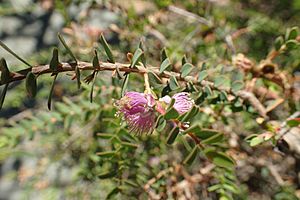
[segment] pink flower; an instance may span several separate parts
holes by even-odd
[[[130,132],[133,132],[138,134],[147,133],[152,133],[153,130],[155,125],[155,113],[154,109],[155,103],[156,105],[155,100],[152,95],[136,92],[126,92],[124,96],[119,100],[115,102],[115,105],[118,109],[117,115],[121,114],[128,125]]]
[[[185,92],[181,92],[172,96],[173,99],[175,99],[175,102],[173,106],[177,111],[179,114],[183,114],[187,112],[193,107],[194,103],[193,99],[190,98],[189,93]],[[168,104],[171,102],[171,97],[167,95],[160,99],[163,101]]]

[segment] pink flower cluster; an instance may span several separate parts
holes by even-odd
[[[131,132],[138,134],[146,133],[150,133],[154,130],[156,117],[156,107],[162,109],[161,102],[156,102],[154,98],[151,94],[147,94],[136,92],[127,92],[121,99],[116,101],[115,104],[118,110],[117,115],[121,115],[126,122]],[[175,100],[174,107],[178,112],[179,114],[183,114],[190,110],[194,104],[194,101],[189,97],[189,93],[181,92],[172,96]],[[159,100],[165,103],[165,104],[169,104],[172,97],[166,96],[162,98]]]

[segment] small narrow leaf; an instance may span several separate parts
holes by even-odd
[[[163,116],[164,115],[161,115],[157,118],[156,122],[156,126],[155,126],[157,131],[162,132],[166,125],[166,121]]]
[[[188,74],[189,76],[189,74],[193,69],[193,65],[189,63],[186,63],[182,66],[181,71],[181,77],[186,77]]]
[[[130,68],[135,67],[135,65],[136,65],[143,54],[143,52],[139,47],[135,52],[132,59],[131,63]]]
[[[192,118],[198,114],[199,110],[200,109],[196,106],[193,106],[191,110],[185,114],[181,121],[183,122],[187,122]]]
[[[244,83],[242,81],[238,80],[237,80],[233,82],[231,86],[231,88],[234,93],[240,90],[244,87]]]
[[[78,66],[75,67],[75,72],[76,76],[77,84],[78,89],[80,89],[81,84],[80,75],[80,71]]]
[[[178,128],[177,126],[173,128],[170,132],[167,138],[167,144],[171,145],[172,144],[173,144],[175,140],[179,133],[179,126]]]
[[[171,66],[171,64],[168,58],[167,58],[161,63],[159,73],[160,73],[164,72],[167,68]]]
[[[170,83],[169,81],[170,88],[171,90],[175,90],[179,88],[179,85],[175,76],[171,76],[170,79]]]
[[[282,36],[278,36],[280,37],[277,37],[274,43],[275,49],[278,51],[280,49],[284,42],[284,40]]]
[[[215,87],[219,87],[223,85],[226,81],[226,78],[223,76],[219,76],[215,78],[214,83]]]
[[[172,119],[176,119],[179,115],[179,114],[175,108],[173,107],[172,107],[168,109],[164,115],[164,118],[167,120]]]
[[[211,129],[196,129],[198,130],[194,132],[195,135],[202,140],[205,140],[218,134],[219,134],[219,131],[218,131]]]
[[[1,58],[0,62],[1,78],[0,83],[2,84],[7,83],[10,79],[10,73],[6,62],[4,58]]]
[[[97,152],[96,155],[102,157],[111,157],[115,155],[116,153],[116,151],[107,151],[103,152]]]
[[[166,48],[162,48],[164,49],[161,51],[161,62],[162,62],[168,58],[166,51]]]
[[[295,127],[300,125],[300,118],[292,118],[294,119],[290,119],[287,121],[287,125],[291,127]]]
[[[99,66],[99,62],[96,48],[94,51],[94,54],[92,62],[94,68],[98,68]]]
[[[287,49],[291,50],[296,48],[298,44],[299,44],[297,40],[288,40],[286,43],[286,45]]]
[[[231,169],[233,168],[235,163],[234,162],[231,158],[224,153],[220,152],[216,152],[215,150],[209,149],[205,151],[205,155],[210,159],[211,159],[214,164],[220,167],[225,167],[223,168]]]
[[[123,97],[126,91],[129,79],[129,74],[127,74],[127,76],[126,74],[122,84],[121,93],[121,97]]]
[[[205,92],[208,96],[212,96],[213,94],[213,92],[209,86],[208,85],[204,87],[204,90]]]
[[[115,176],[117,173],[117,171],[115,170],[111,171],[104,172],[98,175],[98,178],[103,179],[111,178]]]
[[[72,57],[76,64],[77,64],[77,60],[73,53],[67,44],[64,39],[61,35],[62,34],[58,33],[58,37],[60,41],[63,45],[67,51],[68,54]]]
[[[296,38],[298,35],[298,27],[294,27],[287,29],[285,37],[286,42],[288,40],[292,40],[296,39]]]
[[[37,83],[35,75],[31,72],[29,72],[26,77],[26,81],[25,83],[27,92],[29,96],[33,98],[34,97],[36,96],[37,90]]]
[[[3,48],[19,60],[25,64],[30,67],[33,67],[31,65],[19,56],[8,47],[1,41],[0,42],[0,46],[2,46],[2,48]]]
[[[202,144],[215,144],[220,142],[223,141],[224,136],[223,133],[218,133],[202,141]]]
[[[69,55],[73,58],[76,64],[77,64],[77,60],[73,53],[67,44],[64,39],[60,34],[61,33],[58,33],[58,37],[61,42],[67,51]],[[80,71],[78,67],[78,65],[76,65],[75,70],[75,71],[77,82],[78,89],[80,89],[81,84],[80,77]]]
[[[256,146],[262,143],[263,141],[264,143],[264,141],[263,137],[258,137],[260,136],[256,137],[255,137],[251,139],[250,144],[251,147]]]
[[[186,56],[185,54],[182,59],[182,66],[184,66],[184,64],[188,63]]]
[[[50,65],[49,66],[52,71],[52,72],[56,72],[57,71],[57,67],[59,66],[58,49],[55,47],[53,50],[52,57],[50,63]]]
[[[49,110],[51,110],[51,106],[52,96],[54,88],[55,82],[57,78],[58,74],[55,74],[54,77],[50,90],[50,93],[49,93],[47,105]]]
[[[113,55],[107,42],[102,33],[100,37],[100,42],[104,49],[108,58],[108,61],[111,63],[115,63],[115,61]]]
[[[97,75],[98,75],[98,71],[96,71],[94,75],[93,80],[91,87],[90,96],[90,101],[92,104],[93,100],[93,95],[94,87]]]
[[[141,60],[145,68],[147,66],[146,63],[146,61],[145,54],[143,53],[141,57]],[[144,46],[142,40],[140,40],[138,47],[139,48],[144,52],[145,49],[144,50]]]
[[[197,145],[195,145],[195,146],[185,159],[183,162],[183,164],[187,165],[191,165],[197,156],[199,149]]]
[[[0,108],[1,110],[5,99],[5,98],[9,83],[6,83],[2,91],[1,90],[0,103]]]
[[[201,130],[202,130],[200,125],[196,124],[197,125],[194,125],[190,127],[189,128],[182,132],[182,134],[193,133],[197,135],[200,134]]]
[[[223,101],[227,101],[228,100],[228,96],[226,92],[225,91],[221,91],[220,94],[220,100]]]
[[[115,187],[114,189],[110,191],[106,197],[106,200],[112,199],[115,195],[117,195],[120,191],[119,187]]]
[[[203,71],[207,69],[207,65],[206,62],[203,62],[201,67],[201,71]]]
[[[198,76],[198,82],[200,82],[206,78],[207,76],[208,78],[208,74],[206,70],[204,70],[200,72]]]

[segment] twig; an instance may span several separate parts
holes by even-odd
[[[99,62],[99,67],[94,68],[91,63],[78,61],[77,64],[79,69],[83,71],[89,70],[90,71],[113,71],[117,69],[123,72],[144,74],[150,71],[154,73],[158,76],[164,78],[169,78],[173,76],[179,81],[188,82],[192,82],[199,85],[203,87],[208,86],[213,90],[224,91],[230,94],[241,98],[249,102],[258,112],[261,116],[267,119],[266,110],[259,100],[257,99],[253,93],[242,90],[235,93],[232,92],[231,89],[227,89],[216,87],[213,82],[203,80],[199,83],[196,76],[191,76],[181,77],[180,73],[172,72],[166,72],[160,73],[158,68],[150,66],[146,68],[139,67],[137,68],[129,68],[130,64],[115,63]],[[49,68],[49,65],[39,65],[34,67],[21,70],[16,72],[12,72],[10,77],[9,82],[17,81],[25,79],[27,74],[31,72],[38,76],[44,74],[50,74],[54,72]],[[61,63],[61,66],[57,68],[56,74],[57,73],[72,71],[75,71],[76,63]],[[0,83],[0,86],[6,84],[4,83]]]

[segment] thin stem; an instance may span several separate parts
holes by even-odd
[[[182,77],[180,73],[172,72],[168,72],[166,71],[162,73],[159,72],[159,69],[151,66],[147,66],[147,68],[140,67],[134,68],[129,68],[130,64],[117,63],[113,63],[99,62],[99,67],[95,68],[91,63],[78,61],[77,64],[73,62],[74,63],[61,63],[61,67],[57,68],[57,73],[59,73],[71,71],[75,71],[76,67],[82,71],[88,70],[89,71],[113,71],[117,69],[122,72],[137,73],[145,76],[145,87],[150,91],[150,87],[148,75],[148,71],[155,73],[159,77],[168,79],[173,75],[178,81],[187,82],[191,82],[195,84],[199,85],[203,87],[208,86],[213,90],[224,91],[227,93],[240,98],[247,101],[257,110],[260,115],[266,119],[268,119],[266,113],[267,113],[265,108],[257,98],[250,92],[243,90],[234,93],[230,90],[232,89],[216,87],[213,82],[203,80],[199,83],[196,76],[190,76]],[[37,65],[39,66],[32,67],[15,72],[12,72],[8,83],[25,79],[27,74],[31,72],[36,75],[49,74],[53,73],[49,66],[50,65]],[[6,83],[1,83],[0,86],[4,84]]]

